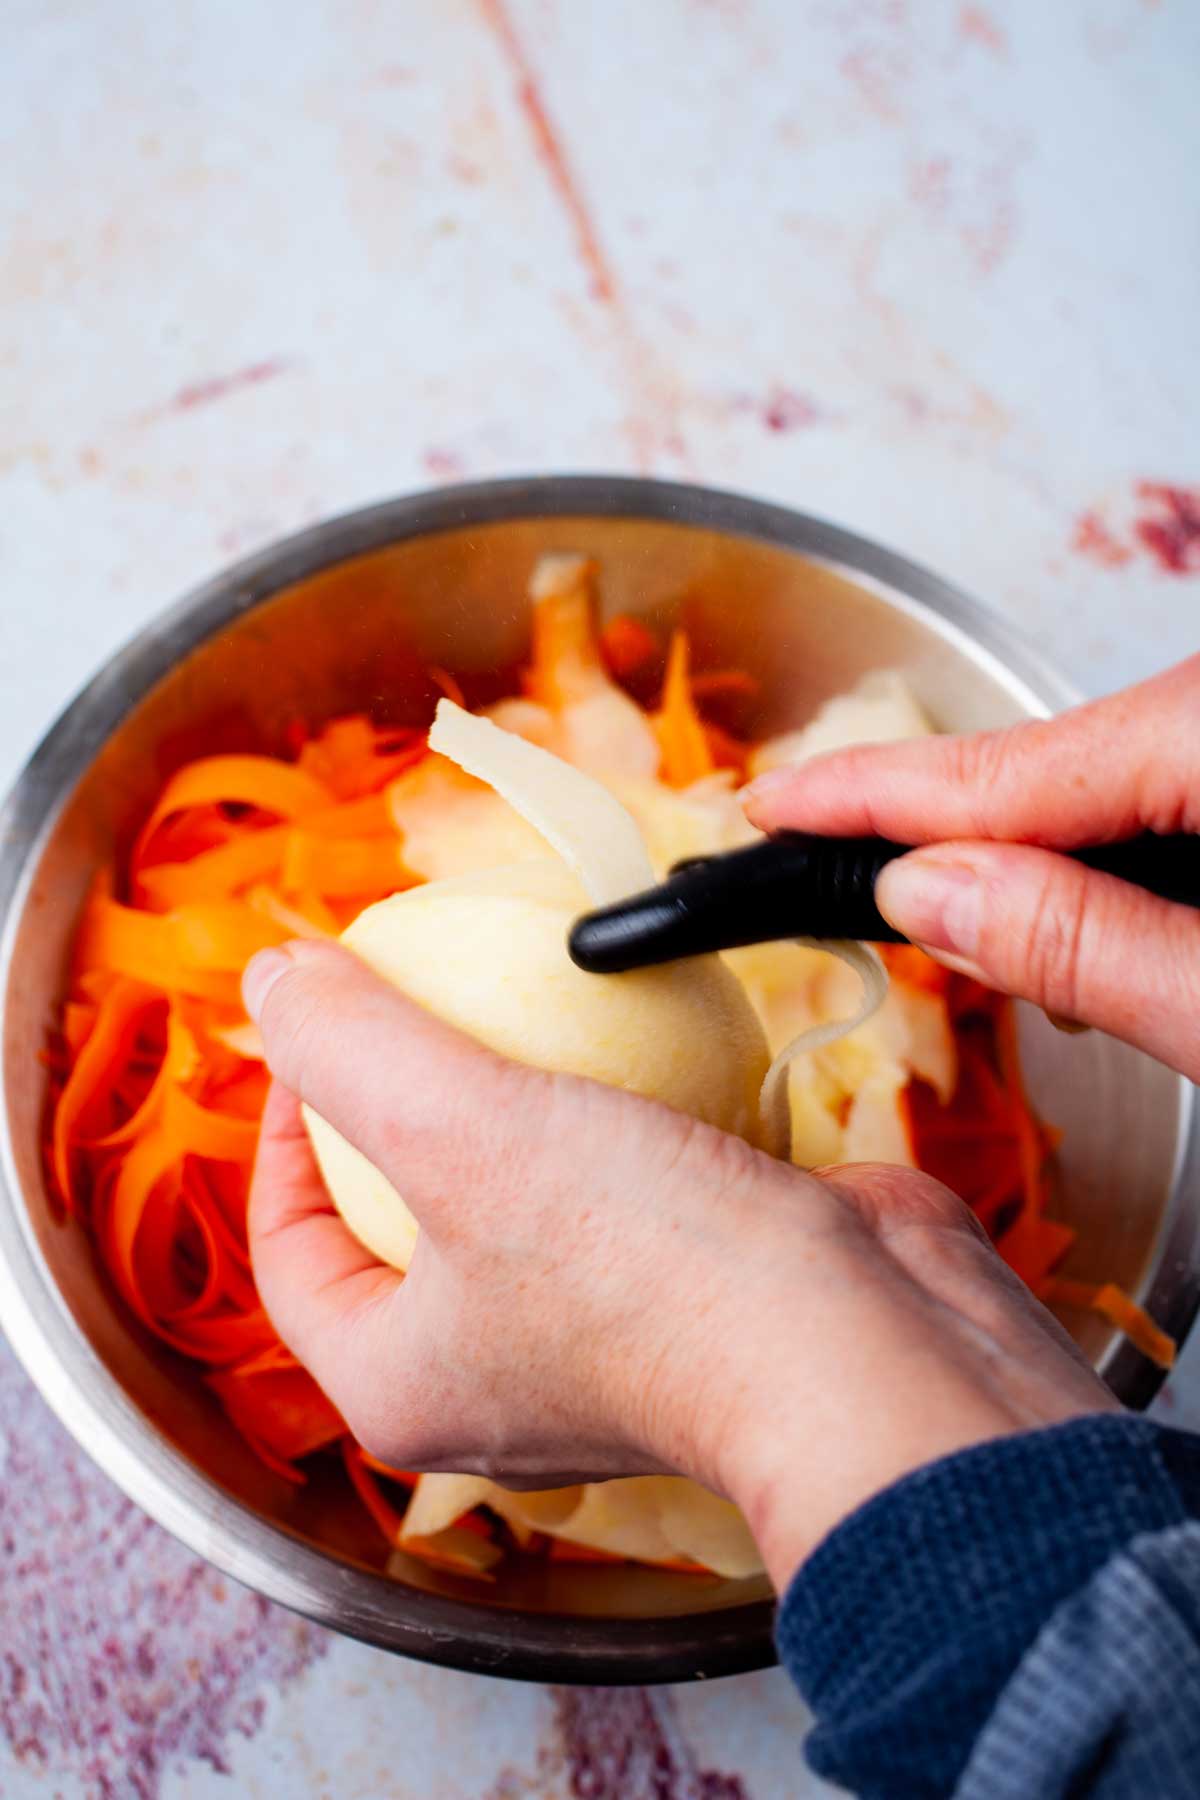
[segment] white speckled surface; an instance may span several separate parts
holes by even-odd
[[[0,779],[7,779],[61,704],[115,644],[178,593],[238,554],[319,516],[437,480],[536,470],[618,468],[707,479],[822,512],[925,560],[1020,621],[1087,690],[1107,688],[1194,648],[1200,581],[1167,568],[1136,526],[1158,507],[1138,482],[1198,483],[1200,12],[1187,0],[622,0],[175,0],[7,0],[0,26],[0,550]],[[15,1628],[0,1659],[0,1792],[7,1796],[442,1796],[476,1800],[781,1800],[807,1791],[795,1757],[803,1715],[778,1674],[675,1693],[574,1699],[421,1669],[313,1633],[229,1590],[146,1523],[72,1453],[10,1361],[4,1361],[0,1597]]]

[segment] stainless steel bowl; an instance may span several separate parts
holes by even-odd
[[[513,1564],[487,1592],[382,1550],[333,1470],[296,1492],[251,1457],[191,1369],[146,1337],[117,1306],[79,1229],[54,1218],[38,1151],[46,1092],[37,1053],[62,989],[67,946],[89,875],[121,847],[169,771],[198,750],[280,746],[287,721],[365,707],[392,721],[415,717],[427,660],[473,674],[513,667],[526,647],[526,578],[543,550],[585,548],[602,561],[605,605],[661,624],[683,614],[705,660],[747,666],[762,682],[761,728],[791,724],[872,667],[900,666],[943,728],[965,729],[1048,713],[1074,696],[1005,625],[927,572],[853,534],[785,509],[691,486],[601,477],[491,482],[393,501],[308,530],[243,562],[175,605],[115,656],[58,720],[23,772],[3,814],[0,861],[4,1121],[0,1202],[0,1321],[48,1403],[109,1476],[163,1525],[234,1578],[324,1624],[406,1654],[478,1671],[560,1681],[647,1682],[742,1671],[772,1661],[770,1596],[763,1582],[704,1581],[661,1571]],[[1082,1229],[1073,1269],[1123,1282],[1180,1338],[1197,1308],[1197,1138],[1187,1085],[1143,1056],[1097,1035],[1067,1039],[1033,1016],[1023,1031],[1031,1083],[1044,1112],[1064,1129],[1061,1213]],[[1155,1372],[1095,1319],[1070,1321],[1123,1400],[1144,1405],[1157,1385]]]

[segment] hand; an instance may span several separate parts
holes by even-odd
[[[740,1141],[632,1094],[504,1061],[416,1007],[337,946],[307,941],[254,959],[245,988],[276,1078],[265,1118],[250,1202],[251,1249],[258,1288],[279,1331],[369,1449],[395,1466],[485,1473],[518,1487],[645,1472],[685,1472],[741,1504],[778,1584],[854,1506],[914,1467],[970,1443],[1115,1405],[1060,1328],[998,1260],[965,1207],[934,1180],[874,1165],[811,1176],[771,1160]],[[302,1096],[388,1175],[417,1215],[423,1231],[407,1278],[375,1262],[340,1222],[320,1181],[292,1094]]]
[[[944,963],[1040,1005],[1052,1014],[1104,1028],[1200,1081],[1200,913],[1165,901],[1052,853],[1138,834],[1200,831],[1200,655],[1141,685],[1045,721],[969,737],[938,737],[831,753],[796,768],[774,770],[750,786],[745,805],[751,820],[767,832],[791,827],[829,835],[873,834],[930,846],[890,864],[877,882],[876,900],[890,922]]]

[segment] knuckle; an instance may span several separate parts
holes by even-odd
[[[371,1457],[393,1468],[402,1469],[410,1467],[413,1462],[422,1460],[420,1442],[412,1434],[398,1434],[386,1421],[356,1402],[352,1402],[344,1411],[345,1420],[356,1443]]]
[[[990,797],[1010,766],[1014,751],[1014,733],[1009,730],[996,730],[947,740],[948,774],[953,785],[978,797],[981,803]]]
[[[745,1140],[688,1115],[672,1114],[672,1132],[663,1141],[663,1154],[658,1180],[703,1184],[706,1193],[718,1196],[730,1193],[742,1185],[756,1170],[761,1157]]]
[[[275,983],[266,998],[261,1014],[260,1027],[272,1069],[286,1074],[290,1086],[297,1087],[308,1057],[309,1010],[305,1002],[306,979],[303,970],[293,968],[284,973]]]
[[[978,837],[990,837],[996,824],[1013,806],[1022,807],[1027,800],[1030,780],[1035,779],[1049,748],[1049,734],[1055,730],[1055,724],[1033,719],[1007,727],[944,740],[948,781],[966,797],[972,816],[972,827]]]
[[[355,1441],[370,1455],[392,1467],[404,1469],[424,1466],[436,1447],[422,1410],[419,1396],[402,1380],[390,1386],[387,1394],[372,1394],[370,1383],[359,1381],[337,1400],[344,1419]]]
[[[330,1040],[330,1024],[344,1009],[344,994],[347,971],[355,973],[359,965],[337,946],[303,940],[288,947],[289,967],[273,982],[263,1003],[259,1023],[272,1068],[286,1067],[289,1086],[297,1087],[296,1077],[309,1069]]]
[[[1088,916],[1087,884],[1073,870],[1061,871],[1051,866],[1039,882],[1023,931],[1015,939],[1015,951],[1024,981],[1039,1004],[1072,1019],[1085,1010],[1083,954]]]
[[[862,1163],[810,1171],[827,1185],[846,1193],[864,1215],[870,1215],[877,1227],[893,1229],[914,1226],[965,1229],[968,1233],[985,1235],[966,1203],[945,1184],[923,1171],[885,1163]]]
[[[357,1393],[342,1397],[339,1409],[355,1443],[371,1456],[395,1466],[400,1464],[399,1448],[393,1441],[390,1432],[371,1406],[365,1404]]]
[[[947,741],[946,752],[951,774],[958,784],[967,787],[975,787],[994,773],[998,754],[999,734],[991,731],[952,738]]]

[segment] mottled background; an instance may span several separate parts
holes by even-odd
[[[826,514],[925,560],[1016,619],[1088,690],[1107,688],[1194,648],[1200,611],[1200,204],[1200,8],[1185,0],[304,0],[4,0],[0,20],[0,778],[12,772],[55,711],[113,646],[177,593],[238,555],[312,519],[423,484],[530,470],[619,468],[720,482]],[[782,1800],[807,1791],[795,1758],[804,1715],[778,1674],[659,1694],[559,1694],[425,1670],[328,1637],[238,1590],[174,1545],[76,1454],[9,1358],[0,1356],[0,1795],[20,1797],[416,1796],[452,1800]]]

